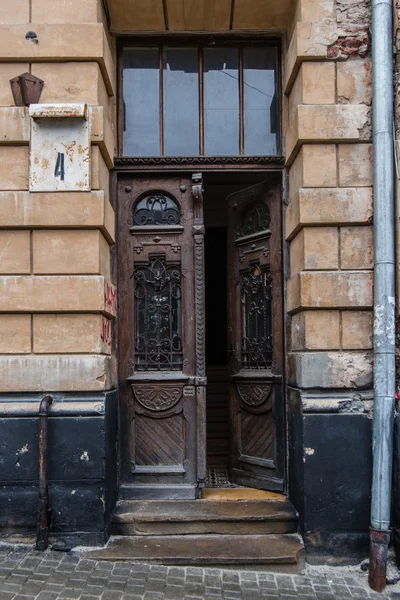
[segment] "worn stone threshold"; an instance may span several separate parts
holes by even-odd
[[[146,561],[169,565],[242,565],[246,564],[257,565],[283,565],[295,567],[294,572],[303,564],[304,556],[304,547],[300,537],[296,534],[286,534],[282,535],[191,535],[159,536],[112,536],[104,549],[87,551],[82,556],[86,558],[107,561]]]

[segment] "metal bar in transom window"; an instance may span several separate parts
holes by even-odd
[[[204,104],[203,67],[203,49],[201,46],[198,51],[199,61],[198,59],[199,82],[199,152],[200,156],[204,156]]]
[[[159,136],[160,146],[160,156],[164,156],[164,116],[163,111],[164,113],[163,90],[163,61],[164,47],[160,47],[159,50],[159,126],[160,132]]]
[[[243,61],[243,49],[241,46],[238,50],[239,54],[239,67],[238,71],[239,87],[239,152],[241,156],[244,155],[244,84]]]

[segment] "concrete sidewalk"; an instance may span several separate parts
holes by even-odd
[[[385,595],[375,594],[367,587],[367,575],[357,567],[317,567],[307,566],[302,575],[286,575],[260,571],[228,570],[194,567],[172,567],[124,562],[108,562],[83,559],[78,552],[63,553],[49,550],[44,553],[39,553],[26,546],[0,545],[0,600],[204,600],[250,600],[261,599],[338,600],[356,598],[400,598],[398,586],[388,586]]]

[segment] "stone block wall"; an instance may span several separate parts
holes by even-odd
[[[299,0],[289,32],[289,44],[285,62],[284,87],[288,100],[288,127],[286,137],[286,153],[289,176],[289,203],[285,213],[285,235],[289,250],[290,270],[286,288],[286,306],[290,321],[288,336],[289,485],[292,498],[301,513],[301,524],[310,553],[332,553],[332,540],[338,540],[339,556],[366,550],[369,513],[372,377],[373,311],[372,150],[371,137],[371,62],[368,32],[371,16],[368,2]],[[352,514],[354,503],[360,508],[359,517],[344,524],[341,515]],[[348,471],[348,452],[352,453],[351,475]],[[330,513],[331,519],[320,517]]]
[[[50,440],[50,495],[54,500],[53,532],[86,531],[91,541],[102,541],[116,488],[116,396],[107,392],[115,387],[115,363],[113,355],[112,323],[116,310],[116,294],[111,275],[110,255],[115,239],[115,217],[109,194],[109,173],[115,152],[115,112],[116,74],[114,41],[109,37],[101,0],[69,0],[60,4],[43,0],[0,0],[0,396],[4,430],[14,433],[3,438],[0,463],[10,465],[0,473],[2,518],[0,526],[34,527],[37,498],[37,410],[43,393],[52,392],[56,397],[51,411]],[[39,103],[87,103],[89,110],[91,145],[91,190],[86,192],[28,192],[30,125],[27,107],[15,107],[10,85],[11,79],[26,71],[45,81]],[[70,440],[65,464],[55,457],[63,453],[63,439]],[[14,459],[20,447],[27,448],[18,464]],[[28,31],[37,33],[37,42],[25,38]],[[96,433],[96,448],[90,442],[92,428]],[[77,454],[81,442],[87,449]],[[81,511],[82,520],[77,524],[76,515]],[[20,506],[13,513],[12,505]]]
[[[109,197],[109,171],[114,157],[115,68],[112,44],[103,25],[102,3],[98,0],[72,0],[57,7],[46,0],[19,0],[13,10],[8,10],[9,2],[2,2],[0,56],[0,206],[0,318],[2,334],[0,365],[0,392],[57,391],[104,391],[114,385],[111,351],[111,320],[115,313],[115,295],[110,274],[110,247],[114,242],[114,214]],[[91,192],[32,193],[28,192],[28,173],[30,125],[27,109],[14,106],[9,80],[27,71],[44,80],[40,103],[87,103],[90,108],[91,141]],[[28,31],[37,33],[38,43],[25,38]]]

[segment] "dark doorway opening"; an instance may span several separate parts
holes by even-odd
[[[207,463],[209,474],[208,485],[225,487],[230,484],[227,478],[230,448],[229,387],[230,378],[228,362],[228,322],[227,299],[229,275],[227,249],[227,231],[228,219],[227,196],[265,179],[265,174],[230,173],[214,174],[204,174],[204,203],[205,243],[205,298],[206,320],[207,430]]]

